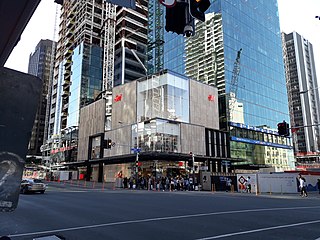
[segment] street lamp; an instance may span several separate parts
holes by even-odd
[[[317,90],[319,87],[315,87],[317,88],[310,88],[299,92],[299,94],[303,94],[313,90]]]

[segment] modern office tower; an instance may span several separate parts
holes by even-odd
[[[319,113],[319,96],[317,80],[315,66],[313,48],[312,44],[306,39],[296,32],[293,32],[288,34],[282,32],[284,51],[284,57],[286,69],[287,85],[291,123],[295,156],[297,157],[298,163],[310,162],[319,159],[320,142],[319,129],[320,118]]]
[[[146,76],[146,70],[145,66],[146,62],[147,40],[148,7],[148,0],[141,0],[136,2],[136,9],[133,9],[121,7],[117,7],[116,12],[116,31],[115,48],[114,79],[114,86],[120,85],[137,79]]]
[[[42,93],[39,102],[39,104],[34,124],[31,135],[31,137],[28,148],[28,156],[41,156],[40,148],[46,138],[47,134],[45,125],[46,119],[46,112],[47,102],[50,101],[50,96],[48,99],[49,88],[52,71],[51,70],[51,61],[55,53],[56,43],[50,40],[40,40],[36,47],[34,52],[29,56],[29,60],[28,73],[34,75],[38,77],[43,80]]]
[[[214,0],[208,10],[205,23],[196,23],[196,36],[188,38],[169,32],[164,33],[163,57],[164,61],[163,67],[211,84],[215,84],[219,92],[219,102],[220,128],[229,132],[231,143],[231,157],[237,160],[237,164],[250,166],[262,163],[273,166],[279,171],[286,169],[291,169],[295,166],[290,138],[280,137],[276,131],[277,123],[284,120],[289,122],[289,116],[284,67],[282,56],[282,47],[277,4],[277,0],[263,1],[245,1],[237,0],[231,1]],[[282,165],[275,167],[278,158],[275,153],[268,164],[265,159],[265,154],[272,148],[281,150],[285,148]],[[207,62],[202,58],[207,55],[209,65],[205,66]],[[191,40],[198,37],[197,45]],[[211,55],[217,54],[215,62]],[[262,145],[264,150],[260,150]]]

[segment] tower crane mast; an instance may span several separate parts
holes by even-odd
[[[242,49],[242,47],[237,53],[237,55],[236,60],[235,60],[233,69],[231,82],[230,86],[230,90],[229,97],[230,95],[229,106],[229,121],[233,121],[235,106],[237,100],[238,82],[239,75],[240,71],[240,60]]]

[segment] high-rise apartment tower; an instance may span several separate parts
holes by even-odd
[[[288,96],[292,131],[295,155],[300,162],[308,161],[316,157],[320,149],[319,123],[320,119],[319,93],[315,67],[313,48],[312,44],[306,39],[295,31],[289,34],[283,33],[284,56],[286,71]]]

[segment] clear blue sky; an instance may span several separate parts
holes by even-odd
[[[295,31],[307,39],[313,44],[318,82],[320,82],[320,20],[316,19],[315,16],[320,14],[320,0],[278,0],[280,23],[281,30],[287,33]],[[28,66],[29,56],[34,50],[38,42],[42,39],[54,39],[55,14],[57,7],[53,0],[42,0],[22,35],[20,41],[15,48],[9,58],[5,66],[23,72],[27,72]],[[56,37],[58,33],[59,15],[58,14],[56,33]]]

